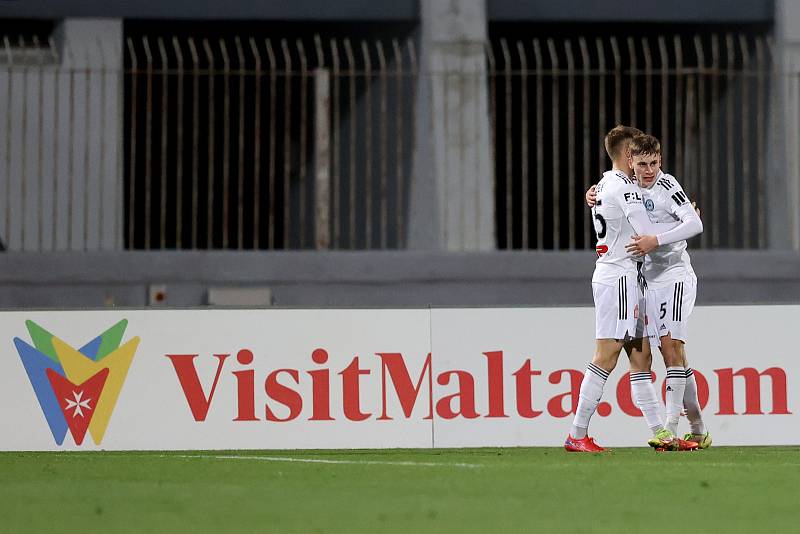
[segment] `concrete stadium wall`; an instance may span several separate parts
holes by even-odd
[[[402,252],[247,252],[6,253],[0,257],[0,307],[32,309],[163,306],[177,307],[206,306],[210,301],[232,305],[323,306],[592,306],[590,283],[595,258],[592,252],[500,252],[478,253]],[[789,252],[725,251],[692,251],[692,259],[699,278],[698,305],[761,303],[800,303],[800,255]],[[227,297],[213,297],[221,292]]]

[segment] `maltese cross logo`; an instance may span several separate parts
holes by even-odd
[[[94,413],[89,403],[94,398],[99,398],[102,392],[109,375],[109,370],[104,368],[81,384],[75,384],[48,368],[46,373],[54,392],[58,396],[61,409],[67,424],[75,440],[76,444],[80,445],[92,421]]]
[[[74,410],[72,414],[72,418],[79,416],[84,417],[82,409],[91,410],[89,403],[92,399],[88,398],[86,399],[82,399],[84,392],[82,391],[72,391],[73,399],[66,398],[64,399],[66,403],[65,411]]]

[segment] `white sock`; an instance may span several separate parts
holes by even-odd
[[[580,439],[586,437],[590,420],[596,409],[602,396],[604,386],[608,377],[609,373],[590,362],[581,384],[578,405],[570,434],[573,438]]]
[[[706,432],[702,417],[700,404],[698,398],[696,382],[692,368],[686,368],[685,374],[686,376],[686,382],[683,400],[684,405],[690,425],[691,432],[696,435],[702,435]]]
[[[645,420],[653,435],[664,427],[664,421],[662,415],[662,408],[657,396],[656,390],[651,378],[651,372],[632,372],[630,375],[630,381],[633,399],[636,406],[643,413]]]
[[[681,411],[683,407],[683,402],[686,383],[686,379],[685,368],[676,366],[667,368],[666,389],[666,428],[676,435]]]

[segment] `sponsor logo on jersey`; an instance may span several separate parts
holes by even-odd
[[[642,202],[642,198],[640,194],[637,192],[628,192],[623,194],[624,198],[627,203],[635,203]]]

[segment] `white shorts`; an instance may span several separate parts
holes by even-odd
[[[641,338],[645,336],[644,312],[645,306],[644,296],[637,282],[637,277],[634,272],[620,277],[615,285],[609,285],[597,283],[592,284],[596,316],[596,339],[610,339],[625,340],[635,338]]]
[[[646,289],[647,330],[651,345],[660,346],[660,338],[669,334],[674,339],[686,342],[688,334],[688,324],[695,302],[697,290],[697,278],[693,274],[688,276],[682,281],[675,282],[669,286],[655,289],[651,288]]]

